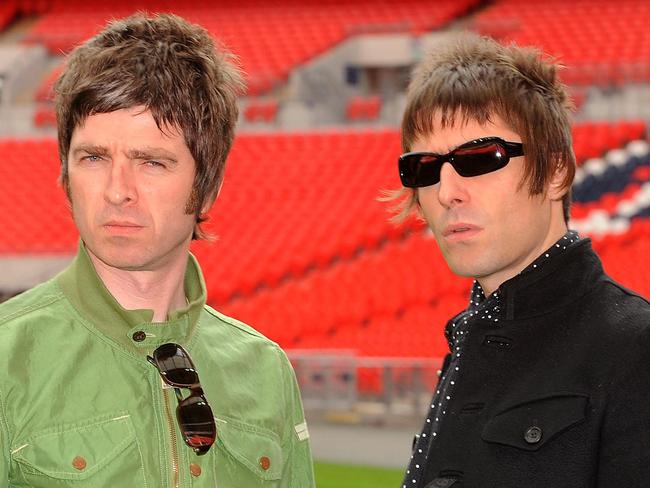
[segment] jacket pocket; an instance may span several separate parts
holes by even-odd
[[[217,427],[218,431],[216,447],[218,451],[215,469],[219,487],[227,488],[244,486],[249,487],[269,487],[276,486],[283,475],[285,459],[279,437],[273,432],[267,429],[232,419],[217,419]]]
[[[488,442],[509,446],[528,451],[537,451],[565,431],[585,420],[588,397],[582,394],[558,393],[512,406],[498,413],[487,422],[482,432],[482,439]]]
[[[77,487],[118,486],[146,487],[142,459],[129,414],[120,414],[100,417],[65,426],[59,426],[36,433],[25,439],[24,443],[12,449],[12,459],[20,465],[20,470],[27,486],[38,487],[62,486]]]

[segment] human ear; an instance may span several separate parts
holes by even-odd
[[[555,201],[562,200],[569,189],[566,182],[567,174],[567,170],[565,165],[560,165],[558,164],[548,184],[546,193],[548,199]]]
[[[224,180],[222,179],[219,184],[218,188],[217,189],[213,194],[208,197],[201,208],[201,214],[205,214],[208,212],[215,202],[223,186],[223,182]]]

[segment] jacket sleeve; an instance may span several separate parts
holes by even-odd
[[[283,440],[284,450],[287,454],[284,467],[284,471],[280,488],[315,488],[315,484],[312,458],[309,440],[309,434],[305,418],[299,389],[293,368],[285,354],[281,351],[281,364],[283,371],[284,396],[286,404],[285,410],[286,414],[285,435]]]
[[[629,343],[627,348],[618,359],[619,373],[609,385],[608,394],[608,404],[601,432],[597,488],[644,488],[650,486],[650,334],[645,329],[643,336]],[[646,323],[645,327],[650,330],[650,323]]]

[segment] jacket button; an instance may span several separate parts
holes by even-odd
[[[259,464],[262,469],[266,471],[267,470],[270,468],[271,462],[268,456],[262,456],[259,460]]]
[[[141,342],[145,340],[146,338],[146,333],[143,331],[135,331],[132,336],[133,340],[137,342]]]
[[[76,469],[80,471],[84,470],[86,468],[87,464],[86,460],[82,457],[81,456],[77,456],[73,459],[72,464],[72,466]]]
[[[527,443],[531,444],[535,444],[541,441],[542,435],[542,429],[536,426],[532,426],[527,429],[524,434],[524,438]]]
[[[199,464],[195,463],[191,463],[190,466],[190,472],[192,476],[197,477],[201,475],[202,471],[201,467]]]

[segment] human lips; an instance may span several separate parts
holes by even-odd
[[[104,223],[103,226],[108,232],[115,234],[129,234],[134,233],[142,229],[144,227],[134,222],[128,221],[111,220]]]
[[[443,237],[448,240],[453,241],[465,240],[474,236],[480,232],[481,228],[475,225],[467,223],[454,223],[446,226],[443,232]]]

